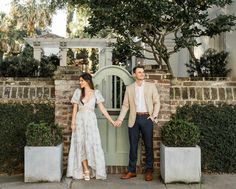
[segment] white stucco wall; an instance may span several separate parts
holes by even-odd
[[[227,33],[225,39],[226,47],[226,51],[230,52],[229,63],[229,67],[232,69],[231,74],[232,77],[236,77],[236,31],[231,32]],[[227,8],[227,10],[229,14],[233,14],[236,15],[236,1],[234,0],[233,4]]]
[[[186,77],[188,76],[187,69],[185,65],[185,64],[189,62],[190,56],[189,58],[189,53],[187,49],[181,49],[179,52],[175,53],[170,56],[170,63],[173,73],[174,76],[177,77]],[[166,38],[166,45],[169,50],[172,50],[174,46],[174,41],[171,39],[174,38],[170,36]],[[146,64],[157,64],[156,61],[152,60],[145,59],[144,62]],[[144,52],[145,57],[152,58],[153,58],[153,54],[145,51]],[[148,48],[150,50],[152,49],[147,47],[145,48]]]

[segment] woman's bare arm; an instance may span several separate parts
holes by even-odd
[[[98,103],[98,106],[100,110],[109,122],[113,124],[114,127],[114,121],[113,120],[107,111],[104,105],[102,104],[104,103]]]
[[[76,116],[78,109],[78,104],[74,103],[73,104],[72,119],[71,126],[72,132],[74,132],[76,127]]]

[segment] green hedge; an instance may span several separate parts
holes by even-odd
[[[54,108],[52,105],[42,104],[24,104],[26,105],[18,104],[0,104],[0,130],[1,128],[0,137],[0,173],[6,173],[10,174],[14,173],[23,172],[24,158],[24,147],[26,143],[25,134],[27,125],[31,122],[39,122],[43,120],[48,123],[54,123]]]
[[[236,173],[236,106],[228,105],[221,105],[217,107],[213,105],[194,105],[190,106],[184,106],[177,109],[176,118],[183,119],[192,122],[198,126],[199,126],[201,134],[200,145],[202,152],[202,166],[203,170],[221,173],[221,172],[232,173]]]

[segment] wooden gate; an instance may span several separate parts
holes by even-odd
[[[113,120],[116,120],[120,112],[121,104],[122,104],[125,90],[125,87],[135,81],[128,71],[123,68],[119,66],[106,66],[97,71],[93,78],[95,88],[99,89],[102,93],[105,99],[105,105],[110,115],[112,116]],[[127,116],[123,122],[122,127],[118,128],[114,128],[106,119],[101,113],[100,111],[96,109],[96,112],[98,120],[98,124],[102,142],[103,149],[105,154],[106,164],[107,165],[125,166],[128,164],[129,154],[128,126],[128,121]]]

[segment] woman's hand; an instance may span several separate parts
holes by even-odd
[[[115,121],[111,120],[111,122],[114,128],[115,127],[116,127]]]
[[[75,132],[76,127],[75,123],[72,123],[71,126],[72,132]]]

